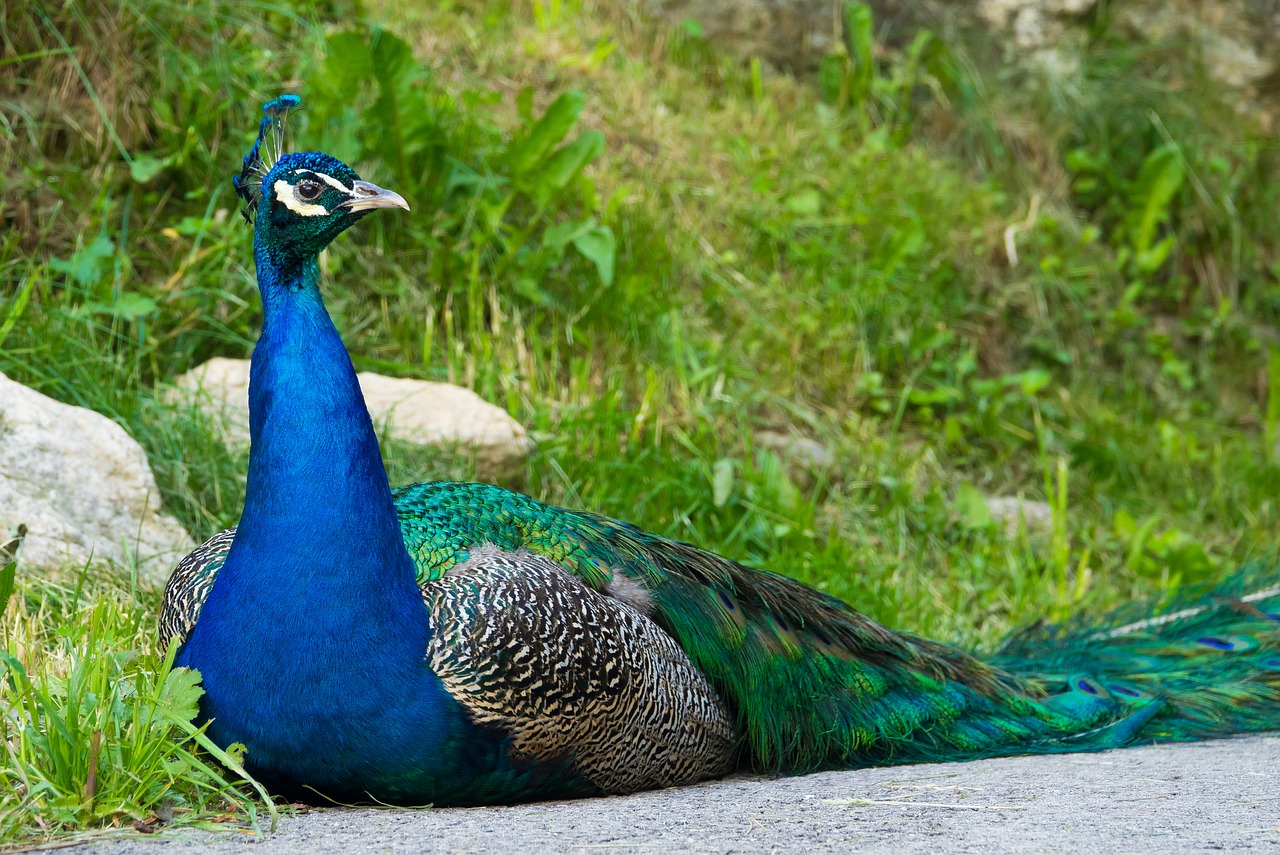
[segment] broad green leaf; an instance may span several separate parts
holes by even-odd
[[[1084,172],[1097,173],[1102,172],[1108,167],[1108,162],[1105,156],[1086,148],[1075,148],[1068,152],[1065,159],[1066,168],[1073,173],[1080,173]]]
[[[1185,164],[1181,153],[1175,144],[1166,144],[1148,154],[1143,163],[1140,174],[1131,197],[1138,203],[1130,214],[1131,240],[1135,252],[1140,255],[1152,247],[1158,226],[1169,219],[1173,199],[1181,187],[1185,176]]]
[[[1134,264],[1139,272],[1149,274],[1155,272],[1164,264],[1176,243],[1176,235],[1170,234],[1147,249],[1136,253],[1133,257]]]
[[[536,280],[528,276],[524,276],[517,279],[514,285],[514,292],[536,306],[551,306],[555,301],[540,286]]]
[[[1113,517],[1113,529],[1118,536],[1124,539],[1129,539],[1136,533],[1138,526],[1134,518],[1127,510],[1122,508],[1117,509]]]
[[[157,710],[167,722],[186,724],[193,723],[199,712],[199,701],[204,693],[201,683],[201,676],[198,671],[185,668],[176,668],[167,675],[156,702]]]
[[[955,387],[946,385],[940,385],[930,388],[912,388],[908,393],[908,401],[912,404],[921,406],[953,404],[963,399],[963,392]]]
[[[547,109],[543,116],[521,136],[513,140],[506,153],[506,159],[513,175],[522,177],[540,163],[548,153],[565,137],[576,122],[586,101],[580,92],[566,92],[557,98]]]
[[[1267,392],[1265,430],[1263,438],[1266,455],[1269,463],[1276,466],[1280,444],[1280,349],[1272,349],[1268,355],[1267,378]]]
[[[334,34],[327,39],[328,52],[320,74],[315,77],[318,112],[325,118],[314,131],[318,133],[327,150],[348,160],[376,157],[384,163],[383,180],[407,195],[420,186],[435,164],[422,162],[421,153],[432,150],[439,142],[439,131],[435,124],[431,88],[421,85],[428,72],[414,57],[410,45],[393,34],[372,26],[367,31],[359,29]],[[377,93],[370,102],[370,89]]]
[[[616,257],[616,246],[613,233],[608,226],[596,226],[574,237],[573,244],[578,252],[594,264],[604,285],[609,287],[613,281]]]
[[[147,183],[157,176],[167,166],[167,159],[161,159],[148,155],[135,155],[130,165],[130,173],[132,180],[140,184]]]
[[[370,32],[370,47],[369,52],[374,76],[381,85],[400,95],[399,86],[406,78],[416,76],[421,69],[413,55],[411,46],[402,39],[390,32],[379,28],[372,28]]]
[[[128,292],[122,294],[109,304],[99,303],[89,303],[83,309],[91,314],[105,314],[126,320],[136,320],[156,312],[157,304],[155,300],[142,294]]]
[[[825,104],[838,104],[844,87],[848,68],[848,61],[846,55],[831,53],[820,59],[816,78],[819,92]]]
[[[114,257],[115,249],[113,242],[103,234],[99,234],[89,243],[76,252],[69,260],[55,259],[50,261],[51,269],[66,274],[78,284],[84,286],[94,285],[103,279],[108,268],[108,262]]]
[[[957,66],[953,54],[946,41],[937,35],[930,32],[931,37],[928,47],[921,58],[922,66],[938,83],[948,93],[965,93],[969,91],[967,78]]]
[[[242,743],[237,742],[230,745],[226,748],[226,754],[236,765],[242,765],[249,754],[247,746]]]
[[[817,216],[821,210],[821,197],[817,190],[810,188],[806,188],[786,198],[784,204],[789,210],[798,215],[805,216]]]
[[[398,37],[384,30],[376,28],[370,32],[370,53],[374,76],[379,86],[379,96],[369,113],[369,118],[377,122],[375,137],[378,141],[378,152],[394,164],[397,177],[408,178],[410,150],[420,148],[416,132],[424,113],[413,89],[414,82],[422,73],[413,56],[411,47]]]
[[[327,95],[336,101],[346,103],[352,102],[358,97],[361,84],[374,79],[373,60],[365,35],[356,31],[345,31],[332,34],[326,38],[327,58],[323,66],[323,74],[316,84],[324,88]]]
[[[1052,375],[1047,371],[1040,369],[1031,369],[1026,371],[1006,376],[1005,383],[1012,385],[1017,385],[1021,393],[1028,397],[1033,397],[1049,385],[1052,381]]]
[[[962,525],[969,529],[982,529],[989,528],[993,522],[991,513],[981,492],[973,485],[967,482],[961,484],[958,488],[953,505]]]
[[[566,220],[549,227],[544,231],[541,242],[544,247],[551,248],[563,248],[573,242],[580,236],[592,229],[596,224],[594,218],[583,220]]]
[[[520,90],[516,97],[515,101],[519,117],[525,122],[530,123],[534,122],[533,109],[534,108],[533,101],[534,91],[532,86],[526,86]]]
[[[896,118],[897,122],[895,130],[898,140],[902,141],[910,126],[909,121],[912,99],[921,69],[929,64],[933,58],[941,52],[942,44],[929,30],[920,30],[916,35],[908,52],[908,59],[905,67],[895,81],[898,97],[896,109]]]
[[[593,130],[584,133],[572,142],[556,150],[532,176],[534,188],[562,189],[581,172],[583,168],[597,157],[604,148],[605,144],[604,134],[599,131]]]
[[[308,77],[308,102],[315,110],[316,121],[309,123],[316,146],[342,160],[350,162],[364,159],[367,147],[380,138],[381,124],[367,115],[370,105],[369,87],[376,82],[367,31],[360,29],[332,33],[326,39],[325,58]]]
[[[154,299],[138,293],[129,292],[120,295],[112,304],[112,313],[117,317],[132,320],[154,313],[157,309],[157,304]]]

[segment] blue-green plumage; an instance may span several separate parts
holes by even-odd
[[[1249,568],[1219,589],[1187,592],[1160,613],[1136,605],[1101,622],[1029,629],[985,662],[950,646],[886,629],[819,591],[593,514],[556,508],[486,484],[432,483],[390,490],[354,371],[320,297],[317,254],[337,235],[374,208],[408,206],[325,154],[282,154],[286,98],[273,101],[235,187],[248,203],[264,317],[263,335],[253,357],[250,394],[251,455],[245,508],[238,527],[214,538],[178,565],[166,592],[161,641],[181,641],[178,663],[200,669],[206,692],[203,709],[215,741],[244,743],[250,770],[283,791],[309,787],[333,798],[411,803],[485,803],[680,784],[723,773],[738,764],[779,772],[1015,754],[1099,750],[1150,740],[1186,740],[1280,726],[1280,575],[1272,568]]]

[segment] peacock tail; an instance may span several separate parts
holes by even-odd
[[[403,537],[424,592],[471,559],[478,548],[541,556],[653,620],[677,643],[731,709],[743,764],[761,771],[788,772],[901,763],[956,761],[1003,755],[1094,751],[1156,741],[1184,741],[1280,728],[1280,571],[1272,564],[1253,564],[1214,588],[1188,588],[1156,609],[1152,603],[1134,603],[1100,619],[1040,625],[1015,633],[988,658],[877,624],[835,598],[778,574],[752,568],[596,514],[553,507],[521,494],[484,484],[447,482],[410,485],[393,492]],[[182,637],[199,616],[200,592],[209,590],[233,534],[233,528],[214,537],[173,575],[167,601],[176,605],[164,615],[162,642]]]
[[[1184,587],[1159,600],[1132,602],[1100,618],[1083,616],[1062,625],[1043,623],[1013,633],[990,659],[995,666],[1015,672],[1035,674],[1037,681],[1051,692],[1070,690],[1109,695],[1132,706],[1150,705],[1156,710],[1134,735],[1134,741],[1168,742],[1186,741],[1280,728],[1280,573],[1274,563],[1261,561],[1245,565],[1224,582]],[[1114,739],[1098,748],[1120,747],[1126,741]]]

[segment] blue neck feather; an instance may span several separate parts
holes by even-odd
[[[273,589],[297,588],[311,615],[323,617],[342,610],[380,629],[395,630],[393,636],[378,632],[377,646],[384,651],[394,639],[412,643],[408,653],[420,659],[426,636],[426,619],[393,504],[374,429],[346,349],[324,307],[319,290],[319,267],[314,256],[291,267],[279,265],[258,245],[256,252],[264,309],[263,331],[252,361],[250,388],[251,449],[246,499],[233,553],[242,552],[233,569],[251,568],[257,582]],[[286,566],[281,556],[297,556],[302,566]],[[347,650],[354,641],[350,636],[342,641]]]
[[[440,745],[456,738],[461,718],[423,659],[431,628],[405,547],[375,434],[349,356],[322,302],[315,256],[292,264],[267,250],[261,223],[254,244],[265,314],[263,332],[252,359],[250,390],[251,447],[246,502],[232,548],[178,662],[200,669],[205,685],[204,713],[212,720],[210,734],[222,744],[241,742],[248,745],[250,766],[264,776],[309,783],[325,792],[342,793],[348,781],[370,781],[408,763],[390,784],[413,793],[414,777],[445,775]]]
[[[343,554],[342,586],[353,588],[353,596],[406,601],[420,619],[421,611],[412,564],[404,546],[376,436],[348,354],[325,308],[318,288],[319,268],[314,257],[292,269],[276,267],[260,250],[258,269],[264,305],[264,328],[252,361],[250,392],[251,451],[246,499],[236,545],[261,547],[264,560],[297,549],[319,549],[321,554]],[[345,548],[359,543],[355,553]]]

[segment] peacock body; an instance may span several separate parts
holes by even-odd
[[[425,483],[391,491],[352,364],[320,298],[317,255],[333,238],[373,209],[408,205],[325,154],[283,154],[283,115],[297,100],[286,95],[266,105],[259,138],[235,184],[248,203],[265,325],[252,362],[250,396],[251,453],[244,511],[238,526],[215,536],[179,563],[166,587],[160,642],[179,644],[177,663],[200,670],[205,690],[202,711],[216,742],[244,744],[248,769],[282,793],[312,790],[333,799],[418,804],[473,804],[628,791],[688,783],[744,766],[774,772],[1113,748],[1152,740],[1190,740],[1280,726],[1280,573],[1269,567],[1248,568],[1214,591],[1190,591],[1159,615],[1137,605],[1107,622],[1028,630],[985,661],[953,647],[882,627],[841,602],[804,585],[595,514],[552,507],[518,493],[475,483]]]

